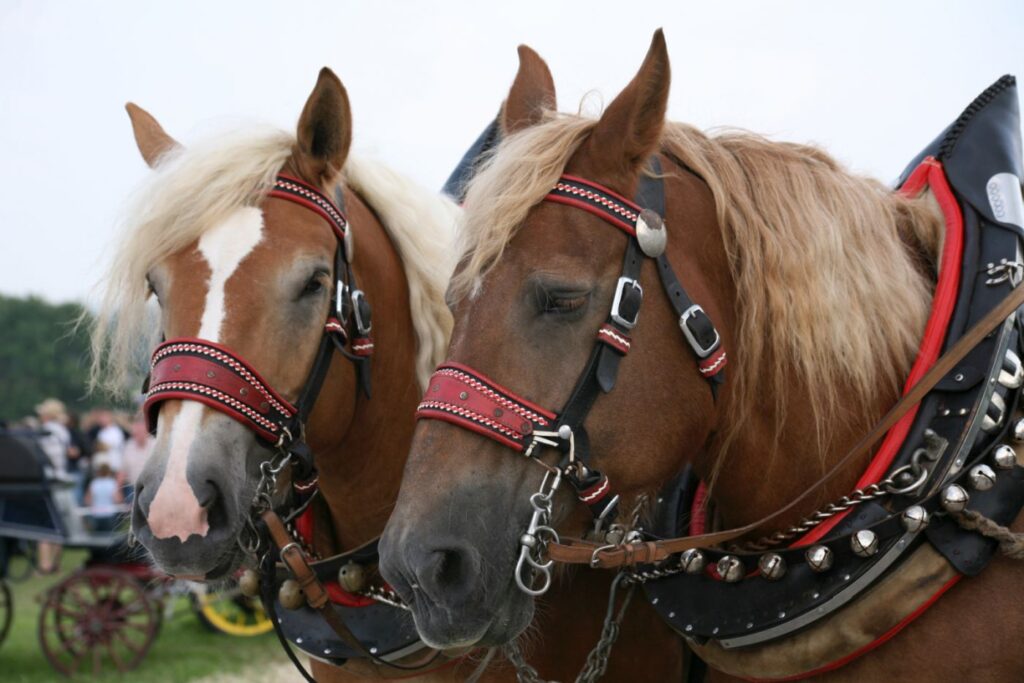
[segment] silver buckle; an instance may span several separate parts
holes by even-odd
[[[365,336],[369,334],[372,328],[372,323],[368,323],[362,319],[360,303],[365,300],[365,296],[362,290],[356,289],[351,292],[351,300],[353,308],[354,321],[358,332],[360,336]]]
[[[718,348],[720,341],[720,336],[716,328],[712,327],[715,334],[714,340],[709,346],[705,347],[698,341],[687,325],[688,320],[698,313],[700,313],[707,317],[706,311],[699,305],[695,304],[690,307],[680,316],[679,325],[683,333],[697,356],[703,359],[708,357]]]
[[[622,276],[617,280],[617,286],[611,309],[611,316],[612,320],[627,330],[632,330],[637,324],[639,314],[639,310],[632,321],[622,318],[619,314],[619,308],[625,287],[627,284],[638,290],[642,298],[643,290],[641,285],[633,278]]]

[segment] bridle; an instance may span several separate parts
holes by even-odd
[[[562,478],[569,482],[580,501],[587,505],[594,518],[593,536],[604,538],[610,530],[616,542],[623,540],[613,528],[619,497],[613,494],[610,479],[590,464],[590,447],[584,423],[598,396],[614,389],[621,359],[629,353],[632,343],[629,333],[637,326],[644,293],[639,278],[644,258],[654,259],[662,286],[677,315],[680,331],[696,359],[698,371],[708,382],[713,398],[723,382],[727,356],[719,334],[704,309],[687,295],[665,254],[664,193],[659,160],[653,157],[649,174],[642,175],[636,204],[598,183],[564,174],[543,200],[581,209],[606,221],[626,234],[627,244],[622,268],[608,316],[597,331],[593,350],[563,409],[557,413],[541,407],[516,394],[468,366],[449,362],[439,367],[430,380],[427,393],[417,410],[417,418],[442,420],[487,437],[543,465],[549,470],[538,492],[531,497],[534,513],[521,543],[515,579],[521,590],[534,596],[544,593],[550,584],[550,561],[543,562],[543,548],[559,536],[550,526],[551,499]],[[556,466],[548,465],[537,457],[544,446],[555,448],[564,453]],[[538,588],[526,574],[528,566],[544,576]]]
[[[153,351],[148,376],[144,385],[145,400],[143,408],[150,431],[155,433],[157,417],[161,403],[173,399],[197,401],[232,418],[254,432],[260,443],[291,461],[297,480],[309,479],[315,471],[311,453],[304,443],[305,427],[327,375],[335,350],[354,363],[361,393],[370,396],[370,361],[373,351],[371,312],[364,293],[357,286],[351,264],[351,235],[343,210],[343,197],[339,189],[334,203],[315,188],[296,178],[283,174],[277,176],[268,196],[296,203],[314,212],[326,221],[336,238],[335,265],[336,290],[324,326],[324,332],[308,376],[294,403],[287,400],[263,379],[257,370],[238,353],[223,345],[196,337],[175,338],[163,342]]]

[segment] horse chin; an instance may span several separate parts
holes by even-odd
[[[245,556],[235,539],[238,534],[218,534],[219,538],[214,539],[208,538],[191,537],[184,542],[160,540],[156,543],[147,529],[139,532],[139,540],[148,551],[155,565],[162,571],[174,577],[199,581],[217,581],[230,576],[242,565]]]
[[[418,599],[411,604],[415,624],[421,639],[430,647],[441,650],[450,650],[459,648],[501,646],[512,641],[530,625],[534,614],[534,602],[525,595],[515,595],[495,608],[480,607],[472,609],[453,609],[439,605],[429,604],[425,599]]]

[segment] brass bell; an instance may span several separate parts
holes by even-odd
[[[785,559],[780,555],[776,553],[769,553],[760,557],[758,565],[760,570],[761,576],[767,580],[774,581],[783,577],[787,569]]]
[[[257,597],[259,594],[260,586],[259,575],[253,569],[246,569],[239,578],[238,582],[241,592],[248,597]]]
[[[285,609],[292,610],[296,610],[305,605],[305,601],[303,593],[297,581],[289,579],[283,582],[278,593],[278,600]]]
[[[717,571],[722,580],[728,583],[734,583],[743,579],[746,573],[745,568],[742,562],[738,557],[731,555],[724,555],[718,562],[716,566]]]
[[[695,575],[702,573],[706,565],[706,560],[703,554],[699,550],[691,548],[686,550],[680,555],[679,566],[686,574]]]
[[[338,582],[342,589],[350,593],[356,593],[362,590],[365,586],[365,568],[361,565],[350,561],[338,569]]]
[[[827,546],[821,545],[814,545],[807,549],[805,556],[807,563],[814,572],[824,572],[828,570],[832,567],[834,559],[833,553]]]

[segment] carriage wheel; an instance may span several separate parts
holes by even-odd
[[[46,598],[40,617],[38,635],[43,653],[55,670],[66,675],[88,672],[95,676],[106,670],[130,671],[140,664],[155,639],[159,622],[156,605],[147,595],[142,585],[129,574],[117,570],[94,568],[77,572],[51,589]]]
[[[258,598],[246,596],[236,587],[225,591],[209,591],[197,590],[191,593],[192,606],[202,624],[212,630],[235,636],[256,636],[269,632],[273,627]]]
[[[13,617],[13,612],[14,606],[12,593],[6,581],[0,579],[0,644],[4,641],[9,633]]]

